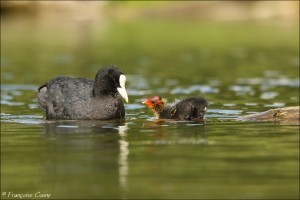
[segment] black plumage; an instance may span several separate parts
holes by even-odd
[[[52,79],[38,89],[38,102],[40,106],[46,113],[46,119],[96,119],[103,120],[124,118],[125,111],[121,96],[128,102],[127,92],[126,94],[125,85],[126,77],[120,69],[115,66],[109,66],[99,70],[94,80],[83,78],[76,78],[61,76]]]
[[[152,96],[142,103],[146,105],[151,109],[152,109],[159,119],[164,119],[185,120],[183,121],[190,120],[203,120],[205,113],[206,113],[208,104],[206,100],[202,97],[193,97],[187,98],[174,104],[175,105],[167,105],[165,101],[159,96]]]

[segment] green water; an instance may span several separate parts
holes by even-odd
[[[123,22],[96,24],[90,23],[50,24],[46,25],[37,20],[13,20],[4,18],[1,22],[1,198],[17,198],[16,194],[31,195],[49,194],[52,199],[66,198],[105,199],[109,198],[186,199],[227,199],[248,198],[267,199],[299,199],[299,125],[276,122],[237,122],[231,119],[236,117],[278,107],[299,105],[299,34],[297,25],[276,23],[232,22],[225,23],[154,21]],[[109,64],[117,64],[127,76],[127,89],[129,96],[129,102],[126,106],[126,119],[120,122],[76,121],[46,121],[35,100],[37,87],[54,76],[67,75],[93,78],[100,67]],[[205,123],[183,122],[161,122],[154,119],[152,113],[140,103],[151,95],[161,95],[169,101],[190,96],[203,95],[210,101]]]

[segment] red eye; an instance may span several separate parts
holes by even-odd
[[[161,100],[161,97],[159,96],[153,96],[151,99],[152,103],[156,103]]]
[[[157,103],[155,102],[157,101],[154,95],[151,99],[152,104],[153,103]]]

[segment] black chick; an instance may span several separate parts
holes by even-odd
[[[159,119],[168,119],[183,120],[187,121],[194,120],[203,120],[205,114],[207,110],[208,103],[207,102],[204,98],[200,97],[195,97],[187,98],[179,102],[174,105],[167,105],[165,101],[159,96],[152,96],[142,103],[146,105],[153,110]]]

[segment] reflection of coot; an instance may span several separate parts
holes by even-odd
[[[185,99],[172,106],[168,105],[166,105],[166,102],[159,96],[154,96],[149,98],[145,101],[142,103],[146,105],[155,112],[160,119],[166,119],[187,120],[203,120],[205,114],[207,109],[207,102],[204,98],[200,97],[194,97]]]
[[[53,79],[41,86],[38,90],[38,102],[40,106],[46,113],[46,119],[98,119],[103,120],[124,118],[125,112],[124,106],[120,94],[128,103],[128,97],[125,88],[126,77],[116,66],[111,66],[100,69],[95,78],[95,81],[83,78],[75,78],[59,76]]]
[[[50,136],[56,135],[73,134],[112,134],[110,133],[117,134],[121,134],[127,131],[127,126],[124,122],[124,120],[108,120],[104,121],[94,120],[56,120],[58,121],[53,121],[46,123],[42,124],[44,125],[46,134]]]
[[[92,198],[108,198],[121,199],[121,193],[123,188],[118,186],[122,186],[121,179],[127,181],[127,171],[123,173],[122,168],[128,169],[127,156],[128,158],[128,146],[122,144],[127,142],[125,137],[126,133],[126,125],[123,120],[108,120],[104,121],[98,120],[52,120],[42,124],[46,130],[45,141],[44,139],[42,150],[35,158],[39,171],[39,180],[45,185],[49,187],[56,198],[61,199],[65,198],[72,199],[79,198],[83,199]],[[121,130],[124,131],[122,136]],[[117,186],[118,190],[114,190]]]

